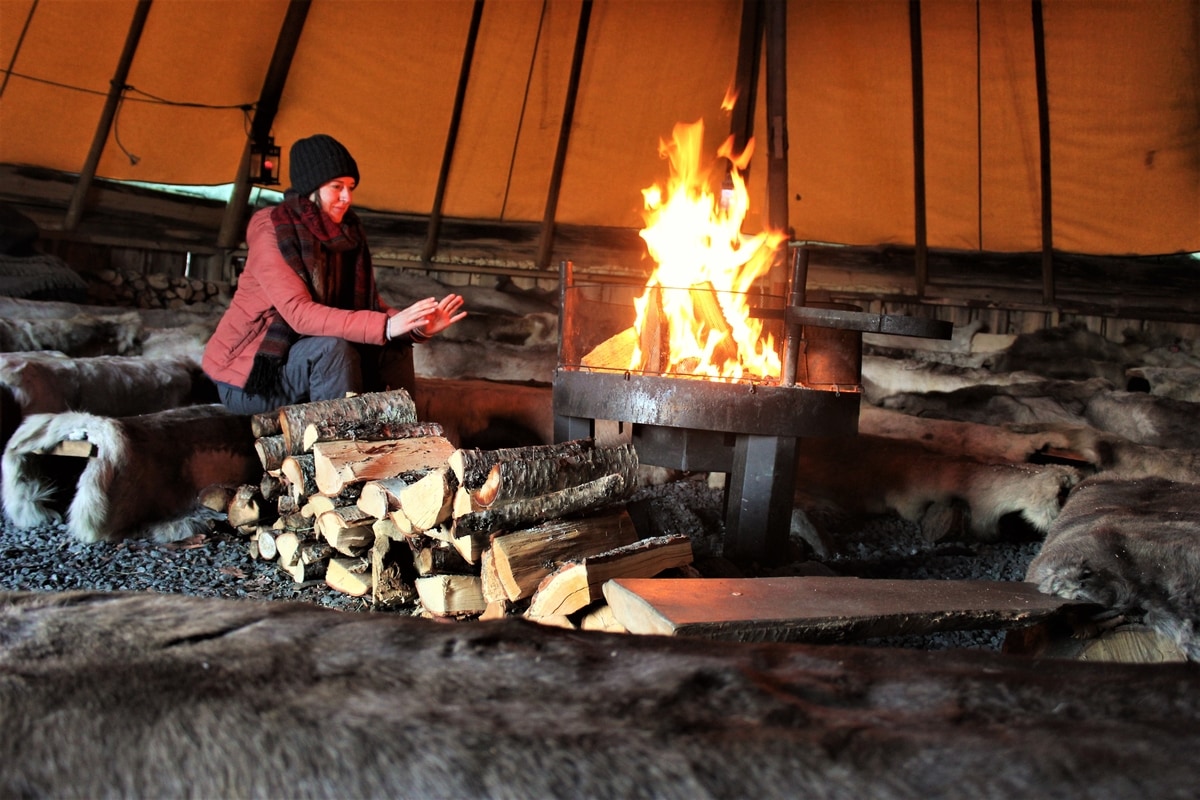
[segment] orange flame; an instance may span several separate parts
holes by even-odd
[[[708,188],[708,171],[701,172],[700,160],[704,129],[702,120],[692,124],[676,124],[670,142],[660,141],[660,154],[669,159],[671,176],[665,191],[657,185],[643,190],[646,226],[640,233],[657,265],[647,282],[645,292],[635,301],[637,342],[633,350],[629,369],[730,380],[779,377],[781,367],[773,336],[762,337],[762,320],[750,317],[746,296],[756,279],[769,269],[784,234],[768,232],[749,237],[740,231],[750,204],[742,172],[750,160],[753,142],[740,154],[733,154],[733,136],[717,152],[731,166],[718,196]],[[660,329],[666,333],[661,355],[647,352],[657,341]]]

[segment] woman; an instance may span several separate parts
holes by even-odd
[[[350,392],[404,388],[413,391],[412,344],[423,342],[466,316],[461,295],[422,299],[401,311],[389,308],[378,295],[363,226],[350,207],[359,179],[358,165],[344,146],[329,135],[319,134],[294,142],[289,155],[290,186],[281,205],[254,213],[247,229],[248,257],[231,303],[206,346],[201,366],[216,384],[221,402],[237,414],[256,414],[293,404],[341,397]]]

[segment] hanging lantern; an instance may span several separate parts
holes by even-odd
[[[251,144],[249,172],[249,183],[267,186],[279,185],[278,175],[280,160],[280,148],[274,144],[273,137],[268,135],[264,140],[256,141]]]

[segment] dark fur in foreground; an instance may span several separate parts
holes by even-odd
[[[1042,592],[1091,601],[1132,617],[1144,617],[1146,623],[1177,643],[1193,662],[1200,658],[1200,484],[1174,482],[1157,478],[1126,480],[1100,475],[1082,483],[1074,489],[1049,532],[1041,550],[1028,567],[1027,580],[1038,584]]]
[[[0,797],[657,797],[1175,797],[1195,796],[1193,756],[1200,744],[1200,675],[1192,665],[1140,666],[1030,660],[990,653],[935,653],[771,644],[747,645],[570,632],[514,621],[451,625],[385,615],[344,613],[298,604],[267,604],[170,596],[81,594],[0,596]]]

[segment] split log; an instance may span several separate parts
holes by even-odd
[[[690,287],[688,292],[695,320],[699,322],[700,330],[697,336],[697,341],[705,342],[715,333],[717,337],[717,342],[713,349],[709,361],[719,367],[728,361],[738,359],[737,345],[732,336],[733,330],[725,316],[712,282],[706,281]]]
[[[637,328],[629,327],[599,344],[588,353],[581,358],[581,365],[593,369],[625,370],[630,368],[633,358],[634,349],[637,345],[639,338]]]
[[[326,584],[334,590],[353,597],[362,597],[371,591],[371,564],[369,558],[357,557],[331,557],[328,562],[325,577]]]
[[[406,537],[411,552],[415,569],[420,576],[428,576],[438,574],[475,574],[473,566],[464,559],[459,551],[451,544],[425,536]]]
[[[348,484],[393,477],[416,470],[436,468],[444,464],[455,448],[445,437],[428,436],[408,439],[373,442],[342,441],[317,443],[313,448],[317,486],[323,494],[336,495]]]
[[[231,500],[226,512],[229,523],[235,527],[242,527],[248,525],[255,525],[263,520],[263,512],[266,504],[257,485],[246,484],[239,486]]]
[[[255,449],[264,470],[269,472],[279,470],[284,459],[289,455],[283,436],[279,435],[259,437],[255,441]]]
[[[303,453],[303,436],[308,424],[332,420],[374,419],[393,424],[417,423],[416,407],[407,391],[399,389],[385,392],[375,392],[321,401],[285,406],[278,411],[281,431],[290,454]]]
[[[631,369],[652,374],[662,374],[669,365],[669,349],[670,335],[668,319],[663,309],[662,286],[652,286],[647,291],[647,300],[643,321],[637,341],[637,351],[634,355],[635,361],[629,365]]]
[[[399,494],[400,507],[410,522],[414,531],[421,532],[436,527],[450,518],[451,507],[456,487],[453,482],[453,475],[448,467],[442,467],[431,471],[419,480],[401,490]]]
[[[376,542],[380,539],[387,539],[393,541],[400,541],[406,538],[400,532],[392,520],[387,517],[379,519],[375,519],[371,526]]]
[[[483,597],[479,577],[472,575],[435,575],[416,579],[415,586],[422,605],[430,614],[437,616],[472,616],[482,613],[488,605]]]
[[[505,462],[541,458],[546,459],[576,455],[586,452],[594,447],[594,441],[590,439],[579,439],[555,444],[523,447],[491,449],[456,449],[446,461],[453,472],[458,484],[472,491],[480,489],[488,479],[495,465]]]
[[[510,602],[495,565],[494,555],[490,548],[481,553],[480,564],[481,587],[485,600],[491,605],[501,603],[507,606]]]
[[[320,442],[344,440],[372,441],[405,439],[427,436],[445,436],[442,424],[434,422],[407,422],[399,423],[379,418],[332,418],[316,420],[307,425],[302,436],[301,445],[304,452],[310,450],[313,444]]]
[[[693,557],[690,539],[685,535],[676,534],[637,541],[632,544],[565,564],[545,578],[539,585],[531,600],[526,617],[535,618],[569,615],[602,598],[602,586],[606,581],[616,578],[651,578],[668,569],[684,566],[692,562]]]
[[[322,513],[317,517],[316,528],[333,549],[345,555],[357,555],[373,543],[374,537],[372,526],[374,519],[354,506],[344,506]]]
[[[250,419],[251,429],[251,433],[256,439],[271,436],[280,435],[282,431],[278,410],[252,415]]]
[[[200,506],[221,514],[226,514],[230,505],[239,488],[238,484],[220,483],[207,486],[198,493],[197,500]]]
[[[576,560],[631,544],[639,539],[628,511],[622,511],[584,519],[558,520],[517,532],[493,536],[491,549],[494,565],[507,598],[514,601],[531,596],[543,579],[565,561]]]
[[[388,517],[389,512],[401,508],[399,493],[406,487],[419,480],[424,476],[425,471],[415,471],[390,478],[368,481],[363,484],[360,496],[357,502],[358,507],[365,512],[379,519]]]
[[[281,473],[289,485],[289,494],[298,501],[320,492],[316,482],[315,462],[312,454],[300,454],[289,456],[283,460],[280,469]]]
[[[388,607],[406,604],[416,600],[416,591],[406,579],[403,560],[410,552],[408,547],[385,536],[377,536],[370,552],[370,584],[373,604],[378,607]]]
[[[473,503],[483,508],[547,494],[591,481],[608,474],[621,474],[629,487],[635,484],[638,465],[637,454],[631,443],[614,447],[600,447],[566,455],[536,456],[499,462],[493,466],[484,484],[472,494]]]
[[[581,618],[578,629],[586,631],[598,631],[610,633],[628,633],[627,629],[618,621],[611,607],[606,602],[598,605]]]
[[[515,502],[483,511],[466,514],[454,520],[454,527],[461,533],[472,532],[481,533],[505,530],[511,531],[520,529],[545,520],[559,518],[587,509],[599,508],[614,503],[626,495],[631,488],[622,475],[612,474],[576,487],[572,487],[546,495]]]
[[[290,575],[296,583],[302,583],[323,578],[332,552],[331,548],[324,543],[294,532],[286,532],[276,536],[276,545],[278,553],[277,561],[280,569]]]
[[[452,536],[451,543],[464,559],[471,564],[479,564],[483,553],[489,549],[489,535],[475,532],[455,533],[453,527],[451,527]]]
[[[397,508],[388,512],[387,517],[401,534],[407,536],[415,533],[411,523],[404,513],[402,509]]]

